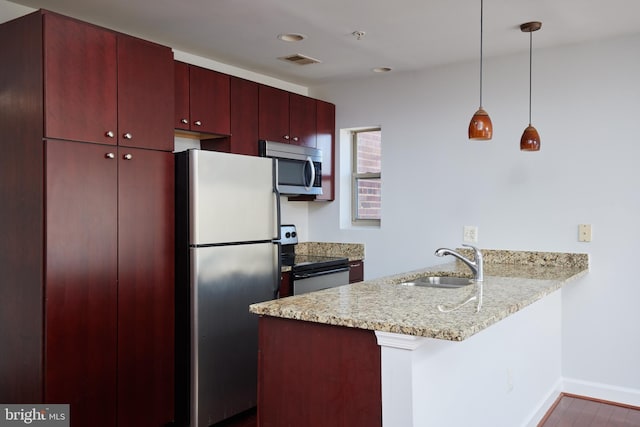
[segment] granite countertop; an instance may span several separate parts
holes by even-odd
[[[332,257],[345,257],[349,259],[349,261],[359,261],[364,259],[364,244],[356,243],[343,243],[321,242],[301,242],[296,245],[295,252],[297,254],[312,255]],[[284,272],[292,270],[290,266],[282,266],[280,271]]]
[[[582,276],[588,272],[589,256],[584,254],[489,250],[483,250],[485,279],[483,285],[484,298],[481,312],[476,312],[475,301],[453,312],[443,313],[436,308],[439,304],[450,306],[460,303],[476,292],[476,284],[457,289],[445,289],[399,285],[422,275],[470,277],[470,270],[459,261],[315,292],[251,305],[249,310],[255,314],[357,328],[456,341],[462,341],[555,291],[561,288],[565,283]]]

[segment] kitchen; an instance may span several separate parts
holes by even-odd
[[[383,135],[383,219],[381,228],[357,228],[350,225],[348,165],[340,161],[349,150],[341,134],[337,133],[339,176],[336,203],[286,203],[284,219],[297,225],[303,241],[362,242],[366,247],[366,280],[439,263],[432,251],[443,245],[458,245],[462,240],[462,226],[471,224],[479,226],[478,245],[483,248],[577,252],[589,252],[591,261],[589,274],[562,291],[562,374],[565,391],[639,406],[640,373],[636,367],[640,354],[640,344],[635,326],[640,319],[636,306],[640,293],[634,278],[633,260],[640,231],[635,219],[640,208],[635,187],[639,177],[633,156],[637,151],[632,134],[639,112],[637,102],[640,89],[635,79],[640,69],[638,31],[616,37],[534,50],[533,118],[543,140],[539,153],[521,153],[516,144],[527,119],[528,71],[527,38],[516,29],[510,34],[523,48],[517,53],[485,58],[484,103],[494,122],[495,136],[490,143],[468,143],[465,131],[477,100],[477,59],[415,71],[308,86],[308,95],[337,104],[336,130],[375,125],[381,126]],[[175,58],[226,72],[225,65],[181,52]],[[593,224],[593,242],[577,242],[577,224]],[[632,3],[622,3],[626,10],[610,6],[613,14],[635,15]],[[545,28],[534,36],[534,46],[554,26],[544,16]],[[285,89],[305,92],[306,87],[285,82]],[[521,22],[494,23],[490,25],[514,26]],[[490,31],[484,48],[490,53]],[[539,17],[526,15],[522,21]]]

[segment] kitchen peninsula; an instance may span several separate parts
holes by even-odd
[[[430,275],[466,276],[470,272],[462,263],[456,262],[294,297],[252,305],[250,311],[260,316],[259,416],[260,426],[297,425],[427,426],[432,425],[524,425],[535,418],[549,400],[554,400],[560,377],[561,292],[555,292],[565,284],[586,274],[589,262],[587,254],[571,254],[485,250],[484,305],[479,313],[472,303],[450,313],[439,312],[437,305],[451,306],[466,299],[476,285],[455,289],[441,289],[400,285],[419,276]]]

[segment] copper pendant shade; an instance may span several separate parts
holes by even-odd
[[[468,136],[470,140],[489,140],[492,139],[493,129],[491,120],[487,112],[483,109],[482,102],[482,81],[483,59],[483,0],[481,0],[480,38],[480,104],[478,109],[473,116],[470,122],[468,130]]]
[[[532,126],[531,121],[532,76],[532,33],[540,29],[543,23],[535,21],[521,24],[520,28],[522,32],[528,32],[530,35],[530,42],[529,57],[530,61],[529,78],[529,124],[523,133],[520,142],[520,151],[539,151],[541,143],[539,134],[535,127]]]

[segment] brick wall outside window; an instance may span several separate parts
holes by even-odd
[[[381,131],[379,130],[357,131],[355,135],[356,172],[354,181],[357,188],[357,196],[356,200],[357,206],[355,216],[357,220],[380,220],[381,216]]]

